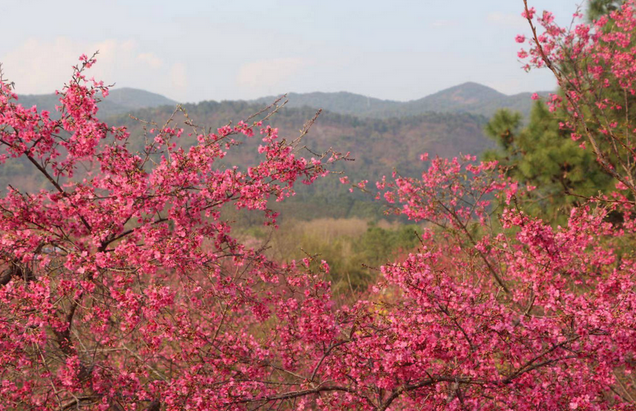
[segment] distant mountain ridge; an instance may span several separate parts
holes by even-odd
[[[337,172],[341,171],[354,182],[365,180],[373,182],[390,175],[397,169],[402,176],[418,176],[427,166],[419,160],[421,153],[429,153],[431,157],[452,157],[461,154],[479,154],[495,144],[482,133],[487,117],[465,113],[440,113],[430,112],[403,118],[374,118],[335,113],[327,110],[322,113],[305,138],[299,154],[311,157],[332,147],[339,152],[348,153],[355,160],[335,164],[331,170],[335,172],[310,187],[301,184],[295,197],[275,207],[277,211],[287,210],[282,214],[307,219],[323,217],[340,218],[355,216],[366,218],[383,218],[378,206],[360,193],[351,194],[346,186],[340,183]],[[263,108],[263,104],[237,100],[217,102],[211,101],[183,105],[190,122],[212,130],[249,117]],[[279,129],[280,137],[290,141],[295,139],[305,123],[316,114],[316,109],[307,106],[294,108],[286,106],[267,120],[267,124]],[[242,147],[231,151],[228,156],[214,162],[216,167],[237,166],[244,169],[261,161],[263,156],[258,149],[262,142],[261,138],[244,138],[240,136],[236,139],[242,142]],[[145,142],[144,124],[123,114],[110,119],[109,124],[126,126],[131,135],[128,147],[133,150],[144,148]],[[134,116],[145,121],[151,120],[158,124],[164,124],[174,112],[174,108],[166,106],[135,111]],[[186,126],[187,132],[178,140],[185,149],[197,143],[197,132]],[[179,127],[183,126],[184,117],[179,113],[172,126]]]
[[[528,114],[532,103],[529,92],[508,96],[488,87],[474,83],[466,83],[414,101],[401,102],[371,98],[347,92],[325,93],[289,94],[289,104],[268,120],[269,124],[280,129],[281,137],[294,138],[307,120],[314,116],[317,108],[325,109],[305,140],[308,156],[332,147],[341,152],[350,152],[355,161],[336,164],[332,175],[310,187],[301,186],[296,196],[283,204],[276,205],[277,210],[301,219],[324,217],[341,218],[355,216],[374,219],[383,217],[379,203],[374,203],[360,193],[351,194],[338,178],[339,171],[350,177],[352,181],[368,180],[375,181],[396,170],[402,175],[417,176],[426,166],[418,160],[421,153],[428,152],[431,156],[452,157],[461,153],[478,155],[495,144],[484,135],[483,128],[492,114],[499,108],[508,108]],[[172,114],[177,102],[155,93],[129,88],[115,88],[100,104],[99,118],[111,125],[125,125],[131,133],[129,147],[133,150],[141,150],[145,144],[144,124],[131,118],[128,114],[144,120],[153,120],[162,125]],[[248,117],[274,101],[274,96],[250,101],[208,101],[183,105],[192,121],[213,129]],[[33,191],[43,188],[49,183],[33,174],[33,166],[24,160],[0,168],[0,188],[9,184]],[[258,146],[261,140],[257,138],[244,141],[246,147],[215,163],[218,167],[233,165],[245,167],[259,161]],[[37,105],[40,110],[55,111],[59,95],[21,95],[18,102],[27,107]],[[186,148],[196,143],[195,136],[184,136],[179,142]]]
[[[521,93],[513,95],[506,95],[486,86],[471,81],[435,93],[420,99],[404,102],[378,99],[348,92],[331,92],[289,93],[287,106],[291,108],[309,107],[315,109],[323,109],[334,113],[366,118],[386,119],[416,116],[427,113],[466,113],[490,118],[498,109],[505,108],[520,112],[528,119],[532,106],[531,93]],[[165,106],[175,106],[177,102],[159,94],[132,88],[113,88],[108,96],[99,104],[101,117],[108,117],[121,114],[127,114],[135,110]],[[35,105],[41,110],[47,110],[54,113],[59,97],[54,94],[20,96],[20,103],[27,107]],[[259,105],[267,105],[280,96],[269,96],[247,101],[249,103]],[[547,96],[548,92],[539,92],[543,96]]]
[[[426,167],[419,159],[420,154],[427,152],[432,156],[452,157],[461,153],[478,155],[495,144],[482,133],[488,117],[469,111],[491,105],[495,109],[502,106],[513,107],[511,97],[473,83],[467,83],[415,101],[404,103],[374,99],[350,93],[314,93],[289,96],[290,103],[267,122],[278,129],[284,138],[295,138],[305,122],[314,116],[318,107],[326,108],[304,141],[308,150],[305,154],[311,156],[332,147],[341,152],[350,152],[355,161],[336,164],[334,171],[341,171],[353,181],[367,180],[375,181],[397,169],[401,175],[416,176]],[[352,195],[335,174],[311,187],[302,186],[293,200],[277,207],[289,207],[293,215],[303,219],[321,217],[351,217],[377,218],[382,215],[377,206],[360,193]],[[140,151],[145,145],[144,123],[135,120],[128,115],[162,124],[173,114],[176,102],[156,94],[134,89],[115,89],[100,105],[99,117],[111,125],[125,125],[131,133],[129,148]],[[239,101],[209,101],[183,105],[193,123],[214,129],[245,118],[261,110],[273,98],[264,98],[255,102]],[[36,191],[48,183],[33,177],[31,164],[19,161],[13,168],[0,167],[0,187],[9,183]],[[215,163],[218,167],[233,165],[244,167],[259,162],[258,145],[262,142],[257,138],[243,141],[246,147]],[[41,109],[53,110],[58,101],[55,95],[22,96],[19,101],[26,106],[37,105]],[[196,136],[185,135],[179,140],[184,148],[196,144]],[[517,98],[531,103],[530,96],[527,92],[527,98]]]
[[[468,82],[438,92],[420,99],[404,102],[377,99],[357,94],[346,92],[327,93],[323,92],[303,93],[288,93],[289,107],[303,107],[320,108],[337,113],[373,118],[407,117],[431,112],[444,113],[466,113],[491,117],[498,109],[505,108],[520,112],[527,118],[530,113],[532,105],[531,93],[527,92],[513,95],[506,95],[486,86],[472,82]],[[250,101],[257,104],[264,104],[275,100],[277,96],[269,96]],[[539,92],[541,96],[546,96],[549,92]]]
[[[110,90],[110,94],[99,103],[99,116],[104,118],[121,114],[126,114],[139,109],[159,107],[162,106],[175,106],[177,102],[159,94],[133,88],[114,88]],[[47,110],[52,113],[55,113],[55,107],[60,105],[58,96],[54,94],[44,94],[42,95],[19,95],[19,103],[26,107],[37,106],[39,110]]]

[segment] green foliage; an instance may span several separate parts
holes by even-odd
[[[497,149],[485,152],[483,157],[488,160],[497,160],[510,177],[525,185],[537,187],[517,204],[527,212],[556,224],[564,224],[572,207],[582,203],[585,199],[614,189],[616,181],[599,165],[596,154],[590,147],[582,148],[583,138],[575,142],[572,138],[572,131],[559,125],[566,122],[567,114],[561,111],[551,113],[545,104],[537,102],[533,107],[528,124],[523,127],[521,114],[501,109],[491,119],[483,131],[497,143]],[[623,110],[612,110],[603,113],[603,118],[599,119],[597,113],[584,106],[580,107],[582,118],[586,119],[586,127],[593,134],[599,136],[597,143],[600,150],[610,161],[628,154],[604,137],[599,127],[610,123],[621,124],[630,120],[636,100],[617,83],[604,90],[610,101],[624,101]],[[593,21],[618,9],[624,2],[620,0],[590,0],[587,11],[588,20]],[[572,68],[565,64],[559,67],[562,73],[571,75]],[[609,33],[615,28],[612,24],[608,24],[602,29]],[[580,135],[586,134],[581,130],[574,130]],[[559,94],[564,98],[563,91],[559,89]]]
[[[587,11],[587,17],[589,21],[593,21],[598,20],[601,16],[606,15],[619,8],[623,4],[623,0],[590,0]]]
[[[514,149],[513,146],[515,144],[514,137],[517,134],[521,124],[522,117],[521,113],[513,112],[507,109],[502,109],[497,111],[490,121],[486,125],[484,129],[485,133],[496,141],[499,147],[505,151],[510,152]]]
[[[347,219],[338,219],[324,218],[311,221],[286,220],[279,230],[270,230],[253,226],[246,228],[243,232],[243,241],[251,245],[267,246],[267,255],[279,261],[305,258],[308,254],[314,256],[317,264],[323,259],[330,265],[330,277],[335,293],[344,297],[363,292],[377,279],[378,267],[416,248],[419,244],[418,227],[414,225],[389,224],[385,221],[378,223],[368,223],[364,220],[355,218]]]
[[[409,252],[416,248],[418,243],[417,226],[400,226],[396,228],[383,228],[371,223],[366,232],[358,237],[340,237],[330,242],[324,241],[314,238],[317,243],[316,251],[322,259],[328,262],[331,268],[330,277],[336,293],[364,291],[377,280],[377,268],[395,259],[400,253]]]
[[[579,204],[583,199],[611,189],[614,185],[613,180],[601,170],[592,151],[581,147],[581,142],[572,140],[570,132],[560,129],[558,115],[551,113],[544,103],[537,102],[533,108],[528,126],[521,128],[521,115],[505,110],[499,111],[485,127],[485,132],[498,143],[498,149],[485,152],[484,160],[497,160],[506,170],[509,176],[525,185],[536,187],[520,204],[523,209],[533,215],[547,219],[555,224],[563,224],[572,206]]]
[[[432,156],[451,157],[460,154],[478,154],[492,145],[484,135],[482,129],[487,120],[483,117],[464,113],[449,114],[427,113],[412,117],[377,119],[323,112],[308,134],[306,141],[307,147],[313,153],[301,152],[311,157],[332,146],[342,153],[350,152],[354,160],[331,165],[332,174],[310,186],[300,185],[294,197],[271,206],[285,216],[300,220],[308,220],[318,218],[347,218],[356,217],[370,220],[383,218],[381,203],[373,201],[373,196],[349,191],[349,186],[340,183],[339,177],[346,174],[353,183],[368,179],[370,186],[384,175],[390,176],[395,168],[403,175],[415,176],[422,172],[424,166],[417,158],[426,151]],[[228,101],[220,102],[208,101],[195,104],[183,105],[193,123],[209,125],[212,129],[226,125],[233,120],[247,117],[264,107],[243,101]],[[280,130],[280,135],[290,139],[295,138],[305,122],[315,115],[315,110],[307,107],[297,108],[286,107],[269,119],[270,124]],[[236,165],[242,167],[259,161],[256,147],[262,143],[259,137],[244,140],[244,144],[253,146],[252,150],[240,150],[238,155],[231,154],[214,164],[220,168]],[[127,126],[133,135],[130,145],[145,145],[142,124],[125,116],[119,116],[110,123]],[[135,112],[135,116],[143,120],[154,119],[160,124],[171,115],[173,110],[167,107],[143,109]],[[191,136],[184,134],[180,141],[185,149],[196,142],[196,132]],[[190,127],[185,126],[186,132],[190,133]]]
[[[364,260],[373,266],[378,266],[387,262],[394,254],[413,250],[418,244],[418,227],[414,225],[401,225],[394,229],[383,228],[375,224],[370,224],[368,229],[355,245],[355,253],[364,255]]]

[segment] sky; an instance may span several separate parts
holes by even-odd
[[[548,71],[524,72],[516,55],[520,47],[513,38],[518,34],[529,34],[527,24],[521,16],[523,0],[129,0],[125,1],[105,0],[0,0],[3,34],[0,40],[0,60],[5,78],[15,82],[17,94],[41,94],[60,89],[69,78],[79,55],[99,51],[98,61],[88,75],[118,87],[134,87],[162,94],[180,102],[249,99],[289,92],[347,91],[377,98],[404,101],[416,99],[468,81],[481,83],[506,94],[554,89],[555,81]],[[561,24],[569,24],[579,0],[527,0],[539,11],[549,9]]]

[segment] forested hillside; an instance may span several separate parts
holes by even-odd
[[[308,187],[302,187],[291,201],[285,202],[285,206],[294,209],[283,214],[303,219],[325,217],[341,218],[354,216],[378,218],[380,205],[370,202],[371,198],[358,193],[352,195],[338,179],[344,174],[354,183],[364,179],[371,181],[391,174],[395,168],[405,175],[413,175],[422,171],[422,164],[418,159],[421,154],[427,152],[432,156],[450,157],[459,154],[478,154],[492,146],[491,141],[485,137],[482,130],[487,121],[486,117],[462,113],[449,114],[429,113],[403,118],[389,118],[383,119],[363,118],[323,111],[311,128],[305,141],[306,147],[304,154],[311,156],[311,152],[320,152],[332,147],[343,153],[350,152],[350,157],[356,161],[341,162],[332,175]],[[183,107],[195,124],[213,128],[222,127],[232,121],[245,118],[262,109],[262,105],[238,101],[234,102],[204,102],[197,104],[188,104]],[[268,120],[272,126],[280,129],[280,134],[293,139],[306,122],[315,116],[316,110],[307,107],[293,108],[286,106]],[[173,114],[174,107],[160,107],[153,109],[140,110],[133,114],[141,120],[153,120],[160,124]],[[143,123],[123,115],[112,118],[112,123],[126,125],[133,134],[132,141],[143,144]],[[241,156],[228,156],[219,166],[254,164],[257,150],[240,150]],[[181,137],[181,144],[187,147],[196,143],[196,135]],[[247,142],[255,147],[262,143],[257,136]]]
[[[177,102],[161,95],[143,90],[131,88],[115,88],[110,91],[110,94],[99,103],[100,117],[106,118],[114,115],[128,113],[137,109],[162,106],[175,106]],[[28,107],[37,106],[39,110],[47,110],[55,115],[56,111],[55,107],[60,105],[59,96],[52,94],[44,94],[40,95],[21,95],[19,101],[24,107]]]
[[[403,102],[376,99],[350,93],[327,93],[289,94],[286,106],[268,120],[272,126],[280,129],[281,135],[294,136],[319,109],[323,109],[319,119],[311,128],[306,144],[308,150],[318,152],[333,146],[343,153],[350,152],[353,161],[339,164],[333,175],[309,187],[302,187],[295,198],[278,207],[286,207],[285,216],[304,219],[325,217],[338,218],[357,217],[378,219],[381,214],[380,206],[360,193],[350,194],[348,188],[340,183],[339,177],[346,174],[353,183],[363,180],[373,181],[398,170],[404,175],[414,175],[422,170],[419,155],[426,152],[433,156],[448,157],[460,154],[479,154],[495,144],[482,133],[489,117],[498,109],[507,108],[527,116],[531,107],[530,93],[508,96],[488,87],[475,83],[464,83],[418,100]],[[114,89],[99,104],[99,116],[112,124],[127,126],[134,136],[129,143],[141,148],[144,144],[143,133],[144,120],[151,120],[160,125],[173,114],[177,103],[160,95],[136,89]],[[273,102],[276,98],[266,97],[253,101],[207,101],[183,106],[193,122],[203,127],[214,129],[247,117]],[[32,165],[15,163],[10,167],[3,168],[0,183],[4,188],[9,182],[15,186],[34,188],[47,184],[30,172]],[[21,96],[20,103],[26,107],[36,106],[54,113],[59,97],[53,95]],[[252,157],[229,157],[219,163],[219,167],[231,164],[246,165],[254,162],[256,150],[241,150],[242,155]],[[181,144],[187,147],[196,143],[195,137],[183,137]],[[258,145],[259,139],[255,138],[250,144]],[[131,118],[131,114],[142,122]]]
[[[446,89],[420,99],[404,102],[377,99],[347,92],[327,93],[322,92],[306,93],[302,94],[294,93],[289,93],[290,107],[304,107],[321,108],[338,113],[347,114],[363,117],[376,118],[405,117],[431,112],[444,113],[468,113],[490,117],[499,109],[505,108],[521,112],[526,118],[529,114],[532,106],[531,93],[523,93],[512,95],[506,95],[484,85],[470,82]],[[272,100],[276,97],[266,97],[254,101],[261,104]],[[539,95],[548,95],[546,91]]]

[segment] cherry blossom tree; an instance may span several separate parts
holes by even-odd
[[[328,286],[305,270],[274,265],[257,252],[245,248],[230,236],[230,227],[220,214],[227,207],[265,211],[266,223],[275,224],[276,215],[267,208],[268,199],[282,200],[292,194],[295,181],[310,183],[327,172],[322,163],[338,159],[336,152],[322,159],[298,156],[299,141],[285,142],[278,138],[277,130],[256,121],[223,127],[215,133],[199,133],[196,145],[186,150],[178,143],[183,131],[169,123],[149,131],[143,152],[130,152],[126,129],[111,127],[97,119],[97,96],[109,94],[107,87],[84,76],[95,60],[83,55],[70,83],[60,93],[60,118],[20,105],[8,82],[0,83],[0,142],[4,148],[2,163],[25,158],[49,185],[39,192],[23,192],[10,185],[0,203],[0,257],[5,269],[0,277],[0,399],[0,409],[162,409],[217,409],[238,399],[269,392],[275,388],[262,381],[277,371],[267,351],[280,345],[262,338],[275,329],[275,315],[295,317],[309,306],[329,305],[322,297]],[[218,169],[215,163],[240,144],[240,138],[261,138],[261,162],[242,171],[238,168]],[[330,333],[316,322],[307,325],[306,335]],[[260,136],[254,137],[254,127],[260,128]],[[261,119],[273,113],[261,112]]]
[[[614,100],[616,84],[632,94],[631,35],[636,26],[635,5],[631,2],[591,26],[577,25],[572,32],[556,26],[548,13],[539,19],[547,34],[537,34],[535,10],[525,6],[533,34],[528,64],[553,68],[566,94],[552,99],[570,110],[573,137],[588,141],[605,170],[621,182],[613,196],[592,199],[571,213],[567,226],[554,228],[547,222],[526,216],[515,204],[530,189],[502,175],[495,162],[477,162],[474,157],[430,160],[423,154],[423,173],[416,178],[394,175],[377,183],[378,196],[392,205],[392,211],[425,225],[418,248],[401,260],[381,267],[381,281],[352,306],[336,305],[325,278],[330,266],[311,257],[283,264],[274,262],[235,240],[222,209],[237,208],[264,212],[267,224],[276,224],[267,202],[289,197],[297,180],[310,183],[327,173],[326,165],[343,157],[334,151],[307,160],[300,155],[301,140],[281,140],[276,130],[262,124],[277,107],[211,133],[202,132],[185,117],[198,142],[186,150],[179,139],[186,132],[171,121],[148,130],[144,150],[133,153],[126,129],[108,126],[96,118],[98,95],[107,95],[108,88],[84,74],[96,60],[83,56],[69,84],[60,93],[60,119],[21,105],[7,81],[0,82],[0,139],[5,163],[25,158],[49,185],[39,192],[24,192],[10,185],[0,203],[0,258],[5,267],[0,282],[0,410],[171,410],[344,409],[373,410],[432,409],[518,410],[629,409],[636,407],[634,372],[636,347],[636,259],[633,252],[636,230],[634,215],[630,115]],[[245,169],[220,167],[218,161],[247,138],[261,138],[261,162]],[[594,93],[608,82],[609,97],[599,101]],[[621,213],[622,222],[610,222],[608,212]],[[504,211],[491,205],[497,197]]]
[[[635,2],[630,0],[589,24],[573,22],[573,26],[569,28],[558,27],[551,13],[546,11],[540,16],[524,1],[525,8],[523,15],[529,22],[532,34],[529,39],[529,48],[519,51],[519,57],[526,60],[525,68],[549,68],[553,73],[563,93],[551,95],[549,103],[553,110],[562,107],[568,114],[569,119],[561,124],[562,129],[570,130],[574,141],[580,141],[584,148],[588,143],[602,168],[620,183],[619,187],[630,192],[632,197],[636,192],[634,157],[636,152],[633,141],[634,125],[633,109],[636,91],[634,65],[636,54],[636,16],[634,12]],[[526,36],[519,36],[517,42],[526,43]],[[581,13],[574,14],[575,20],[581,18]],[[539,27],[543,27],[543,32],[539,33]]]

